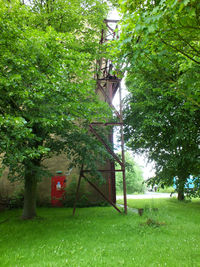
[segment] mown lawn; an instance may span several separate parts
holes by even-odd
[[[38,209],[38,215],[42,217],[31,221],[20,221],[21,210],[11,210],[0,213],[0,267],[7,266],[11,267],[18,266],[39,266],[72,266],[76,267],[81,266],[103,267],[116,266],[181,266],[200,266],[200,200],[187,203],[179,203],[173,199],[156,199],[154,200],[129,200],[129,206],[139,208],[146,208],[142,217],[130,211],[127,216],[118,214],[114,209],[109,207],[87,208],[77,209],[76,217],[72,217],[72,209],[42,208]],[[149,225],[145,222],[153,222]]]

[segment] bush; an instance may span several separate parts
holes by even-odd
[[[108,203],[104,201],[100,201],[96,202],[90,201],[90,192],[86,191],[86,182],[83,180],[82,179],[80,186],[78,195],[78,199],[76,205],[78,207],[83,207],[102,206],[109,206],[109,203]],[[73,207],[75,202],[76,197],[77,183],[75,176],[69,185],[66,189],[66,191],[65,198],[61,201],[63,202],[63,206],[68,207]]]
[[[9,196],[2,196],[1,194],[0,199],[0,205],[2,209],[10,209],[21,208],[23,207],[24,197],[24,193],[21,189],[21,191],[15,192],[11,197]]]

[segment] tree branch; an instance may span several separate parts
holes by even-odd
[[[194,62],[198,64],[200,64],[200,62],[194,59],[185,53],[181,50],[177,48],[177,47],[170,44],[166,42],[160,37],[161,43],[162,41],[165,45],[169,46],[175,50],[188,58]]]

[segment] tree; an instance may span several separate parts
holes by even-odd
[[[130,154],[131,153],[126,152],[125,154],[126,164],[125,162],[126,172],[126,181],[127,193],[131,194],[132,193],[138,192],[139,193],[143,193],[144,191],[144,183],[142,171],[140,167],[134,160]],[[122,192],[123,190],[123,183],[122,174],[121,172],[117,172],[116,175],[116,185],[117,191]],[[118,168],[119,170],[119,164],[117,164],[116,169]]]
[[[199,126],[200,122],[198,112],[187,109],[184,105],[184,99],[169,93],[167,83],[165,84],[157,78],[153,77],[149,69],[142,70],[145,72],[135,72],[127,76],[127,83],[130,93],[125,112],[125,135],[128,146],[134,151],[138,153],[147,152],[150,160],[155,161],[156,176],[152,181],[154,184],[173,185],[173,177],[177,177],[178,200],[184,199],[184,186],[189,175],[199,176]],[[159,92],[162,87],[162,94]]]
[[[36,216],[36,190],[38,180],[45,175],[45,169],[42,165],[42,161],[56,153],[58,154],[62,151],[68,154],[69,158],[73,159],[73,165],[78,166],[83,162],[90,168],[95,169],[94,154],[96,159],[105,153],[98,142],[88,134],[88,126],[91,121],[105,119],[111,114],[106,104],[100,103],[94,91],[95,85],[93,78],[94,60],[97,56],[98,38],[102,24],[102,18],[106,13],[107,7],[99,1],[91,1],[45,1],[30,1],[29,5],[22,4],[18,1],[0,1],[0,23],[1,33],[0,66],[1,70],[0,83],[0,154],[2,158],[2,164],[9,167],[11,180],[18,179],[23,180],[25,185],[24,207],[22,217],[27,220]]]
[[[148,0],[136,1],[126,0],[121,2],[120,9],[123,18],[122,22],[120,39],[118,43],[112,51],[113,55],[117,55],[116,61],[125,64],[125,70],[133,68],[144,59],[144,66],[147,63],[154,66],[155,71],[159,71],[162,76],[164,71],[166,77],[172,90],[176,90],[177,94],[185,96],[185,104],[188,108],[199,109],[200,105],[199,90],[200,48],[199,38],[200,24],[200,4],[198,0],[183,1],[165,0],[152,1]],[[165,63],[170,52],[178,59],[176,67],[172,72],[167,74],[165,70]]]
[[[178,190],[178,199],[184,199],[184,185],[189,175],[199,176],[199,152],[200,132],[199,127],[200,123],[198,114],[200,105],[199,99],[200,77],[200,45],[199,40],[200,24],[199,15],[200,5],[199,1],[194,0],[190,1],[174,1],[170,0],[154,1],[133,1],[128,0],[121,2],[120,8],[123,16],[122,31],[120,38],[112,50],[113,55],[116,55],[116,61],[125,66],[123,70],[128,72],[127,80],[127,84],[130,95],[126,105],[125,118],[125,133],[127,142],[133,151],[147,152],[150,160],[156,161],[156,178],[152,181],[155,183],[161,183],[169,185],[173,184],[173,177],[177,176]]]

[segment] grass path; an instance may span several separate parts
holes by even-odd
[[[129,206],[135,208],[144,208],[145,212],[141,217],[134,213],[129,213],[127,216],[118,214],[114,209],[109,207],[87,208],[77,209],[76,217],[72,217],[72,209],[42,208],[38,209],[38,215],[42,217],[31,221],[21,221],[19,218],[22,210],[12,210],[0,213],[0,267],[21,267],[66,266],[75,267],[90,266],[94,267],[143,266],[159,266],[196,267],[200,266],[200,201],[194,201],[190,203],[179,203],[173,199],[159,199],[147,200],[129,200]],[[147,223],[149,219],[154,222],[159,222],[161,226],[156,224],[148,225]]]

